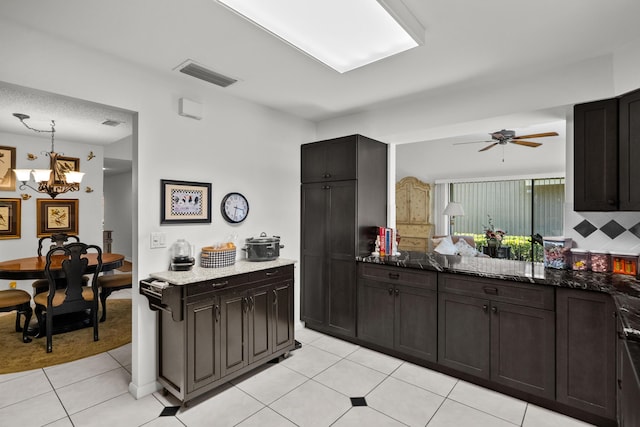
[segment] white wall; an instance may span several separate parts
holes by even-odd
[[[198,248],[236,232],[241,240],[258,234],[262,231],[280,235],[285,248],[281,252],[281,257],[297,259],[299,251],[299,145],[316,139],[315,124],[230,96],[231,90],[218,88],[177,73],[164,76],[153,75],[131,64],[125,63],[0,19],[0,40],[21,40],[21,43],[2,43],[0,49],[3,65],[0,71],[0,80],[8,82],[116,107],[137,113],[138,120],[134,127],[134,137],[138,144],[133,146],[134,215],[137,219],[133,232],[134,283],[153,272],[167,270],[168,249],[149,249],[150,232],[165,231],[169,245],[182,236]],[[168,179],[211,182],[213,186],[212,223],[200,225],[160,226],[160,182],[162,178]],[[133,289],[133,343],[131,392],[137,397],[156,390],[156,315],[148,309],[147,301]],[[224,193],[237,190],[247,195],[251,208],[250,216],[241,226],[230,226],[223,221],[219,212],[219,203]],[[179,97],[185,97],[202,103],[204,118],[200,121],[178,116],[177,111]],[[296,269],[296,285],[299,276]]]
[[[104,230],[112,230],[112,248],[111,252],[116,253],[123,254],[127,260],[131,261],[133,254],[133,213],[132,172],[128,172],[104,177]]]
[[[82,241],[102,245],[102,202],[101,198],[103,185],[102,162],[102,146],[66,142],[65,140],[55,139],[55,151],[68,157],[80,158],[80,171],[85,173],[79,192],[70,192],[57,196],[56,200],[65,199],[79,199],[79,204],[78,234]],[[2,240],[0,244],[0,259],[9,259],[36,256],[38,246],[36,200],[43,199],[52,200],[49,196],[38,193],[28,188],[23,190],[19,189],[20,182],[16,182],[16,190],[12,192],[0,192],[0,198],[19,198],[22,193],[33,196],[27,200],[21,200],[21,239]],[[0,133],[0,145],[16,147],[16,168],[33,169],[50,169],[50,159],[45,153],[51,150],[51,139],[4,133]],[[32,292],[31,281],[18,281],[18,288]],[[28,153],[35,154],[38,158],[32,161],[26,159]],[[88,162],[87,156],[91,150],[97,156]],[[88,185],[94,190],[91,194],[84,192]],[[0,288],[6,288],[6,283],[0,283]],[[30,185],[34,186],[33,180]]]

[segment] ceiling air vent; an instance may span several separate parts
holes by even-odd
[[[177,67],[178,71],[191,76],[208,82],[222,87],[226,87],[238,81],[237,80],[215,72],[195,63],[191,61],[188,61]]]

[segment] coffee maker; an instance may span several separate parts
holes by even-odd
[[[171,260],[169,270],[174,271],[189,271],[195,263],[195,260],[192,255],[192,249],[190,244],[184,239],[178,239],[171,247],[170,251],[171,253]]]

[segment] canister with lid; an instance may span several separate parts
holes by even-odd
[[[577,271],[584,271],[588,270],[589,266],[589,252],[583,249],[571,248],[571,269]]]
[[[638,271],[638,262],[639,254],[637,253],[612,252],[611,257],[612,269],[613,273],[616,273],[630,275],[636,275]]]
[[[611,270],[610,263],[611,259],[609,251],[591,251],[590,259],[591,265],[591,270],[594,272],[610,272]]]

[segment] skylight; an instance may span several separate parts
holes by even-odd
[[[383,0],[336,0],[217,0],[252,22],[341,73],[349,71],[410,49],[417,46],[422,40],[424,29],[418,24],[415,32],[417,20],[404,8],[400,11],[392,10]],[[398,21],[401,16],[411,22],[403,24],[414,27],[405,29]],[[393,2],[400,5],[405,6],[400,2]]]

